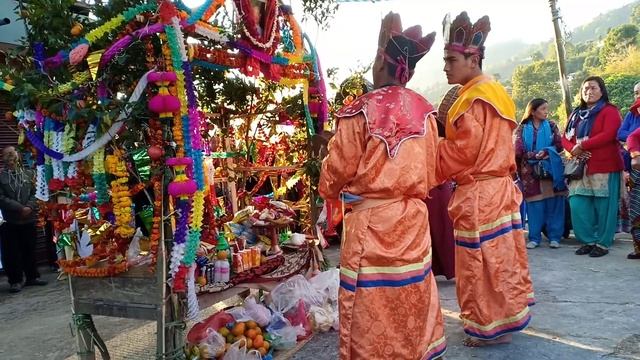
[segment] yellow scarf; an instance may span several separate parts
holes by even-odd
[[[446,134],[446,139],[453,140],[456,138],[456,130],[454,125],[458,118],[469,109],[475,100],[481,100],[492,106],[503,119],[517,123],[515,119],[516,112],[515,105],[503,86],[489,77],[481,74],[463,86],[459,91],[459,96],[449,110],[447,115]]]

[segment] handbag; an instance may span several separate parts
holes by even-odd
[[[585,170],[585,162],[579,159],[575,158],[565,159],[564,168],[564,173],[565,177],[569,180],[579,180],[583,178]]]
[[[538,161],[532,164],[531,164],[533,171],[532,175],[535,179],[540,180],[550,179],[552,178],[552,174],[544,168],[542,161]]]

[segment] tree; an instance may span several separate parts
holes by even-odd
[[[610,102],[617,106],[624,115],[625,115],[634,100],[633,93],[633,86],[637,83],[638,79],[637,75],[621,74],[606,75],[604,79],[609,96]]]
[[[517,67],[512,78],[512,96],[516,104],[518,111],[518,117],[522,114],[528,102],[534,98],[544,98],[550,103],[550,109],[556,110],[562,101],[562,97],[558,80],[558,73],[556,61],[539,61],[528,65],[522,65]],[[556,113],[552,113],[552,117],[557,117]]]
[[[621,58],[617,58],[613,61],[607,64],[604,69],[606,74],[610,74],[631,75],[637,76],[640,72],[640,49],[636,46],[632,46],[629,50],[626,56]]]
[[[600,64],[606,64],[616,58],[625,56],[628,50],[629,46],[637,44],[639,29],[635,24],[625,24],[614,28],[609,31],[604,41],[604,44],[600,52]]]
[[[541,51],[537,50],[531,54],[531,57],[532,61],[540,61],[544,60],[544,56]]]
[[[637,5],[633,7],[630,17],[630,23],[635,25],[640,26],[640,5]]]

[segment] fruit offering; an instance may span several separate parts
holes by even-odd
[[[226,339],[227,347],[239,341],[244,341],[246,345],[247,350],[257,350],[263,357],[267,354],[270,348],[270,342],[266,340],[267,335],[261,327],[254,321],[248,321],[244,322],[240,322],[230,323],[225,326],[218,329],[218,333],[224,338]]]

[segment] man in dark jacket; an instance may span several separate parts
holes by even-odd
[[[10,292],[20,292],[23,285],[23,272],[26,277],[25,286],[40,285],[47,285],[46,281],[39,279],[40,275],[37,270],[35,255],[37,210],[37,205],[35,197],[34,175],[31,170],[23,169],[20,165],[17,151],[11,146],[3,148],[2,157],[5,167],[0,173],[0,209],[6,222],[0,228],[0,240],[2,261],[10,286]]]

